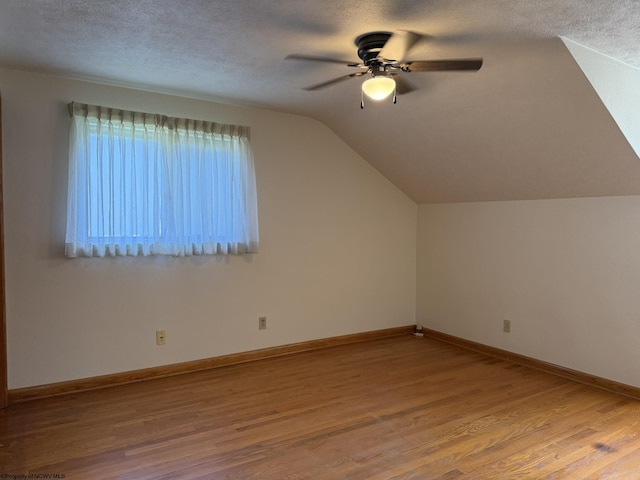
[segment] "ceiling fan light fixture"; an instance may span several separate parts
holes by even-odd
[[[378,101],[384,100],[394,93],[396,86],[395,80],[388,76],[375,76],[363,82],[362,87],[362,91],[365,95],[373,100]]]

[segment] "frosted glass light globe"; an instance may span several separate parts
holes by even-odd
[[[387,98],[394,92],[396,84],[392,78],[384,76],[378,76],[369,79],[362,83],[362,89],[363,93],[373,100],[379,101]]]

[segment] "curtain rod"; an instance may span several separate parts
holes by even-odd
[[[71,118],[76,114],[87,116],[90,110],[96,111],[100,114],[107,111],[109,116],[113,114],[121,116],[131,116],[132,122],[140,116],[148,121],[150,120],[157,125],[164,125],[170,128],[194,128],[217,133],[236,135],[243,137],[250,138],[250,127],[246,126],[227,124],[211,121],[190,119],[179,117],[174,117],[162,114],[153,113],[137,112],[130,110],[81,103],[72,101],[67,104],[68,111]]]

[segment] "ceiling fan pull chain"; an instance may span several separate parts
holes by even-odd
[[[364,94],[361,89],[361,99],[360,108],[363,109],[364,109]]]

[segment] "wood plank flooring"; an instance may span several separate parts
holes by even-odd
[[[67,479],[354,479],[379,480],[402,479],[640,479],[640,402],[425,338],[403,336],[353,344],[125,386],[16,404],[0,412],[0,475],[61,474]]]

